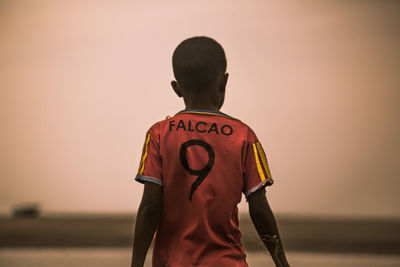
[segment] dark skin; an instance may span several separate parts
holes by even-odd
[[[261,189],[251,194],[248,198],[248,203],[250,216],[253,223],[260,237],[269,251],[273,259],[276,266],[279,267],[289,266],[287,261],[278,230],[277,224],[274,217],[273,213],[268,203],[265,192],[265,189]]]
[[[207,90],[202,90],[203,93],[194,93],[193,90],[187,90],[178,84],[175,80],[171,81],[171,85],[178,97],[183,97],[186,109],[197,109],[215,111],[219,111],[223,104],[224,103],[225,91],[226,86],[229,75],[228,73],[218,75],[218,77],[212,87]]]
[[[131,267],[143,267],[146,255],[153,237],[162,215],[162,202],[163,190],[161,186],[150,182],[145,182],[144,190],[141,203],[137,214],[134,238]],[[264,188],[251,194],[248,198],[249,212],[253,223],[260,237],[269,251],[277,267],[284,267],[289,266],[287,261],[273,213],[267,201]],[[175,81],[171,81],[171,85],[178,97],[183,97],[186,109],[197,109],[215,111],[219,111],[223,104],[225,95],[225,89],[229,75],[221,73],[217,78],[213,86],[204,93],[194,93],[194,90],[186,90]]]
[[[149,182],[145,182],[144,190],[140,206],[137,214],[134,238],[133,250],[132,255],[131,267],[143,267],[146,255],[154,235],[156,229],[159,223],[162,213],[162,187],[154,183]]]

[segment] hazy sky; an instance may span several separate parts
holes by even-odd
[[[173,78],[171,56],[176,45],[185,38],[197,35],[206,35],[214,38],[224,46],[228,60],[229,79],[225,104],[221,110],[249,124],[257,134],[265,149],[276,184],[267,191],[270,204],[277,213],[306,215],[383,216],[400,217],[400,48],[400,3],[393,1],[216,1],[0,1],[0,211],[7,212],[12,205],[25,202],[39,202],[45,212],[129,212],[138,209],[143,186],[133,181],[138,165],[146,130],[155,122],[184,108],[182,101],[175,96],[169,84]],[[246,204],[242,199],[241,210],[245,210]]]

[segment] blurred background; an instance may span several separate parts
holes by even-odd
[[[1,0],[0,5],[0,211],[2,218],[0,222],[0,261],[9,247],[28,246],[129,246],[134,216],[140,202],[143,185],[134,182],[146,131],[155,122],[184,109],[182,100],[177,98],[170,87],[173,76],[171,58],[175,47],[183,40],[193,36],[204,35],[214,38],[223,45],[227,56],[229,77],[226,99],[222,111],[247,123],[257,134],[266,151],[275,184],[267,192],[270,204],[277,216],[289,248],[293,251],[329,251],[391,254],[400,256],[400,125],[399,121],[400,109],[400,4],[396,1],[278,1],[105,1],[21,1]],[[246,203],[243,198],[240,207],[244,237],[249,248],[257,238],[245,233],[255,233],[248,222]],[[104,240],[97,235],[80,239],[70,233],[90,233],[94,224],[103,227]],[[33,215],[36,219],[11,219],[13,213]],[[41,231],[46,238],[39,239],[33,234]],[[375,242],[367,237],[370,233],[376,237]]]

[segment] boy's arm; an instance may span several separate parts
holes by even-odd
[[[278,230],[276,222],[272,211],[269,205],[265,195],[265,189],[257,191],[253,193],[248,197],[249,212],[253,223],[260,237],[269,251],[274,261],[276,266],[280,267],[284,267],[289,266],[285,254]]]
[[[156,229],[159,223],[161,217],[162,211],[162,187],[154,183],[149,182],[145,182],[144,190],[141,203],[137,214],[134,238],[132,257],[131,267],[142,267],[144,263],[148,249],[153,238]]]

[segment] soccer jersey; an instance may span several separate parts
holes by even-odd
[[[163,209],[161,219],[155,237],[153,253],[153,267],[180,267],[197,266],[240,267],[247,266],[245,253],[240,240],[238,213],[237,205],[241,200],[242,192],[247,197],[257,190],[273,183],[264,151],[255,134],[249,127],[240,121],[220,112],[197,110],[183,110],[174,116],[159,122],[152,126],[147,133],[136,180],[140,182],[153,182],[163,187]]]

